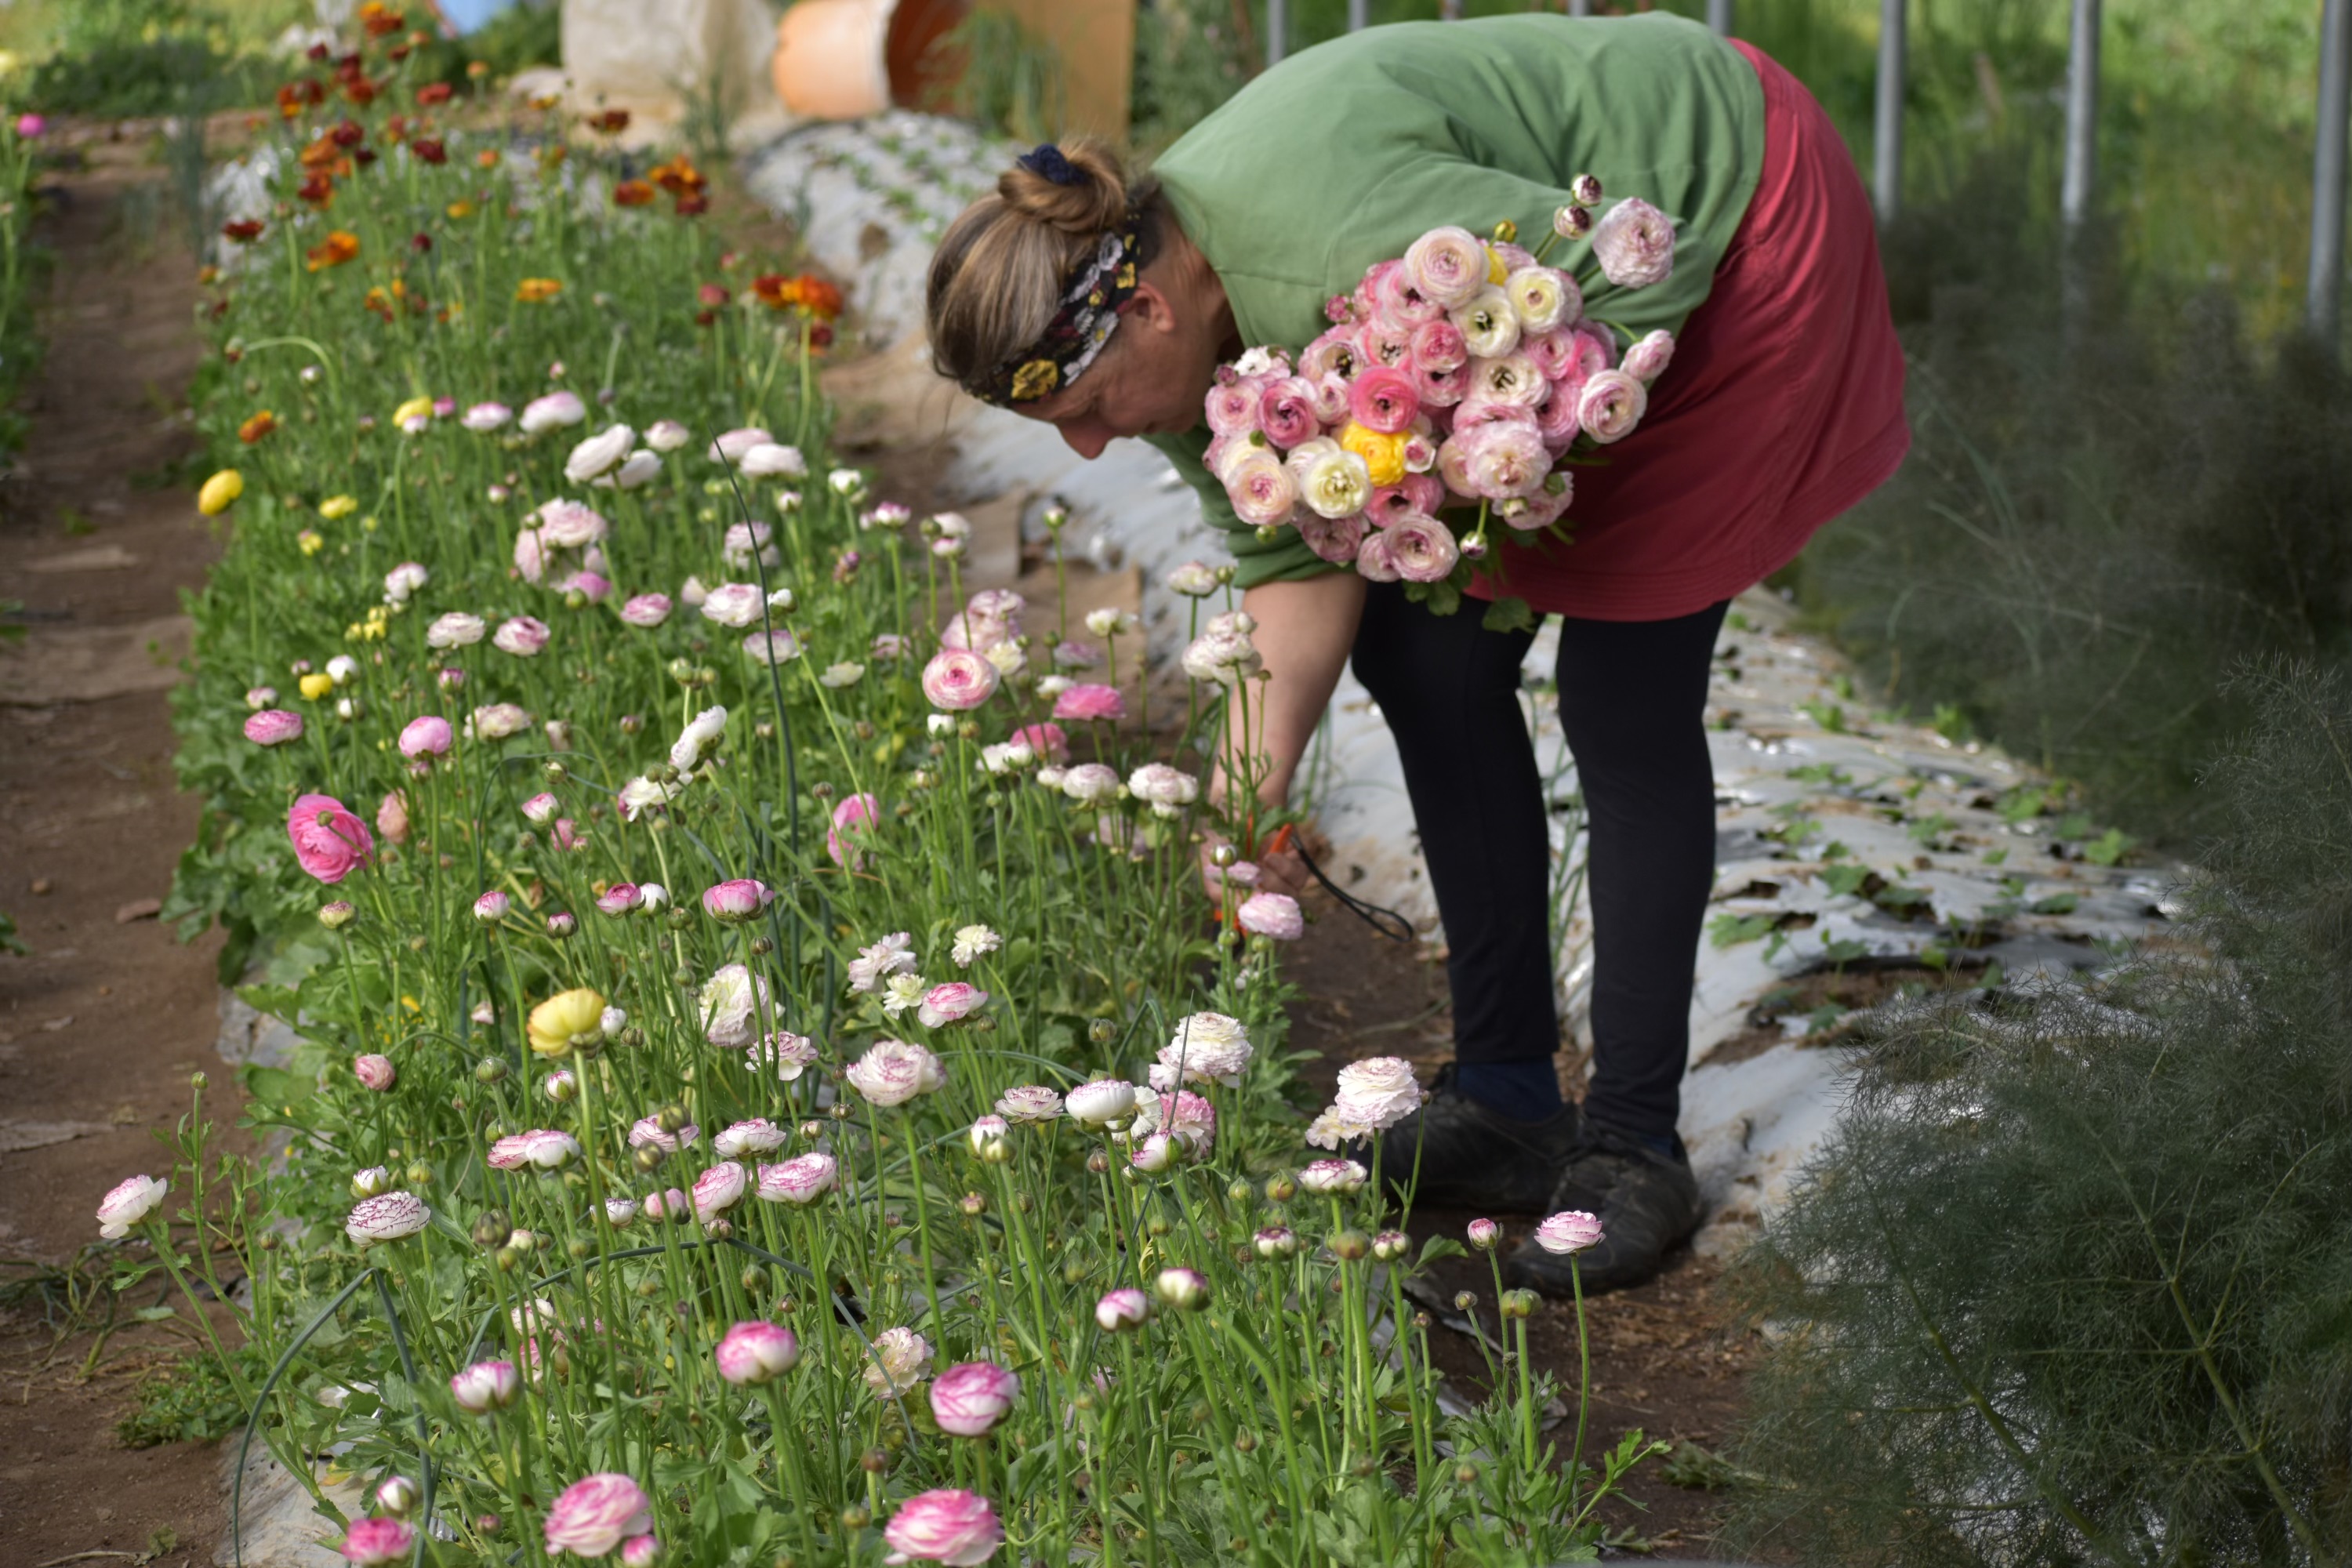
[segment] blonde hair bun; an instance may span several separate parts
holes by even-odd
[[[1107,145],[1090,140],[1082,140],[1059,150],[1061,160],[1076,177],[1068,183],[1056,182],[1024,160],[1000,176],[997,193],[1013,212],[1061,232],[1089,240],[1122,222],[1129,208],[1130,197],[1121,160]]]

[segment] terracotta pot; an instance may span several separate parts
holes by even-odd
[[[795,114],[827,119],[848,119],[879,113],[895,102],[919,103],[940,73],[929,47],[967,13],[970,0],[800,0],[781,17],[772,70],[779,98]]]

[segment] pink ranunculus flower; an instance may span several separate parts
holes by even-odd
[[[377,1568],[410,1558],[415,1546],[416,1531],[404,1521],[386,1517],[364,1517],[352,1521],[336,1550],[341,1556],[362,1568]]]
[[[1601,371],[1587,378],[1579,397],[1578,418],[1585,433],[1601,445],[1612,443],[1632,433],[1646,411],[1647,395],[1643,383],[1621,369]]]
[[[362,1200],[348,1215],[345,1229],[348,1237],[363,1247],[404,1238],[424,1230],[430,1222],[430,1211],[422,1199],[406,1191],[394,1191]]]
[[[391,1060],[382,1054],[365,1053],[355,1057],[352,1063],[354,1075],[362,1087],[378,1093],[391,1090],[396,1080],[396,1070]]]
[[[985,1005],[989,999],[989,993],[967,984],[950,982],[932,987],[925,994],[918,1006],[918,1019],[924,1026],[935,1028],[963,1019]]]
[[[710,461],[737,462],[754,447],[773,443],[770,432],[761,427],[752,426],[731,429],[719,436],[705,455]]]
[[[486,1163],[495,1170],[519,1170],[533,1168],[544,1170],[559,1170],[583,1152],[580,1143],[569,1134],[553,1129],[538,1129],[505,1136],[494,1142],[486,1156]]]
[[[966,649],[942,648],[924,668],[919,680],[925,698],[940,710],[950,711],[969,710],[983,704],[996,690],[1002,676],[994,664],[982,655]]]
[[[1121,784],[1115,770],[1103,763],[1088,763],[1068,769],[1062,776],[1060,787],[1065,795],[1082,805],[1097,805],[1114,801]]]
[[[580,424],[587,417],[587,406],[576,394],[564,390],[543,395],[526,404],[520,418],[520,427],[525,435],[535,435]]]
[[[692,1202],[697,1218],[707,1225],[740,1202],[747,1192],[748,1179],[742,1165],[730,1161],[725,1161],[707,1168],[697,1179],[692,1188]]]
[[[1416,514],[1396,521],[1383,531],[1389,559],[1399,576],[1409,582],[1441,583],[1452,573],[1459,558],[1459,545],[1445,524],[1435,519]]]
[[[1319,1194],[1350,1194],[1360,1190],[1369,1179],[1369,1173],[1363,1165],[1352,1160],[1330,1159],[1311,1163],[1299,1173],[1298,1183],[1307,1191]]]
[[[1046,1086],[1024,1085],[1007,1089],[995,1102],[995,1111],[1008,1121],[1016,1124],[1051,1122],[1062,1115],[1063,1100],[1058,1092]]]
[[[1373,1057],[1357,1060],[1341,1068],[1338,1076],[1336,1102],[1344,1121],[1382,1131],[1399,1122],[1419,1106],[1424,1097],[1409,1062],[1394,1057]]]
[[[1123,1287],[1109,1290],[1099,1299],[1095,1312],[1098,1326],[1108,1332],[1118,1332],[1139,1327],[1150,1317],[1150,1299],[1140,1289]]]
[[[1248,380],[1236,380],[1213,385],[1206,397],[1204,408],[1206,420],[1213,434],[1218,436],[1243,436],[1257,427],[1260,386]]]
[[[1286,376],[1274,380],[1264,388],[1259,397],[1258,427],[1274,446],[1286,449],[1322,433],[1322,422],[1318,416],[1316,388],[1313,383],[1301,376]]]
[[[452,727],[446,719],[433,715],[425,715],[413,720],[404,728],[398,739],[398,748],[403,755],[413,760],[444,755],[450,750],[454,738]]]
[[[487,1360],[470,1365],[451,1377],[450,1385],[454,1401],[468,1414],[483,1415],[509,1405],[520,1393],[520,1380],[514,1363],[505,1360]]]
[[[764,1118],[755,1118],[731,1124],[713,1138],[712,1151],[722,1159],[736,1160],[749,1154],[770,1152],[782,1146],[788,1135],[785,1131]]]
[[[1451,441],[1464,444],[1468,493],[1484,500],[1500,500],[1530,495],[1541,485],[1550,470],[1552,458],[1538,426],[1533,419],[1504,418],[1457,433]]]
[[[662,1559],[662,1548],[658,1537],[649,1531],[629,1538],[624,1542],[619,1553],[622,1568],[656,1568]]]
[[[1015,1373],[989,1361],[959,1363],[940,1374],[930,1385],[929,1396],[934,1416],[942,1430],[960,1436],[981,1436],[997,1425],[1011,1409],[1020,1392],[1021,1381]]]
[[[1349,411],[1357,424],[1377,432],[1391,434],[1406,430],[1419,415],[1419,394],[1412,377],[1402,371],[1382,365],[1367,371],[1351,384],[1349,394]]]
[[[1387,528],[1366,532],[1360,542],[1355,569],[1359,574],[1372,582],[1391,583],[1400,580],[1401,574],[1392,555]]]
[[[248,741],[266,748],[299,739],[305,731],[305,722],[299,713],[282,710],[266,709],[250,714],[244,723],[244,733]]]
[[[530,616],[514,616],[501,624],[492,635],[492,645],[502,651],[520,658],[533,658],[545,647],[551,637],[550,629],[541,622]]]
[[[1360,552],[1367,522],[1366,513],[1359,512],[1338,518],[1326,518],[1307,510],[1296,520],[1299,536],[1319,558],[1336,564],[1352,564]]]
[[[872,1104],[886,1108],[899,1106],[919,1095],[940,1089],[947,1079],[939,1058],[920,1045],[885,1037],[876,1041],[845,1072],[846,1081]]]
[[[1124,696],[1117,687],[1097,683],[1079,683],[1069,687],[1056,698],[1052,718],[1057,721],[1115,721],[1126,718]]]
[[[1412,243],[1402,258],[1404,278],[1412,289],[1444,310],[1454,310],[1467,303],[1487,287],[1488,263],[1485,247],[1467,229],[1450,226],[1432,229]]]
[[[909,1392],[929,1374],[934,1348],[920,1333],[908,1327],[890,1327],[874,1336],[863,1379],[877,1400],[893,1400]]]
[[[460,419],[461,426],[472,433],[486,433],[500,428],[512,420],[514,412],[507,405],[495,402],[481,402],[469,406]]]
[[[774,900],[775,893],[756,879],[733,879],[705,889],[701,901],[706,913],[721,921],[738,923],[754,919]]]
[[[1057,765],[1066,765],[1069,754],[1066,732],[1057,724],[1047,721],[1025,726],[1014,731],[1010,740],[1027,745],[1038,760]]]
[[[501,889],[493,889],[484,891],[474,902],[473,912],[476,919],[485,924],[494,923],[504,918],[511,905],[510,896]]]
[[[591,603],[601,603],[610,595],[614,587],[609,580],[594,570],[583,570],[572,574],[567,580],[557,585],[561,591],[568,594],[576,593]]]
[[[740,963],[721,965],[702,986],[698,996],[706,1038],[710,1044],[725,1048],[743,1048],[757,1040],[771,997],[765,978],[750,971]]]
[[[663,625],[674,610],[673,602],[668,595],[658,593],[649,593],[631,596],[624,602],[619,612],[620,618],[630,626],[650,629]]]
[[[306,794],[299,797],[288,814],[288,833],[301,870],[326,885],[334,885],[371,860],[375,843],[366,826],[337,799],[324,795]]]
[[[142,1221],[162,1201],[170,1189],[168,1182],[141,1173],[126,1179],[106,1193],[97,1211],[102,1238],[117,1240],[129,1234],[130,1228]]]
[[[1672,274],[1675,239],[1674,221],[1654,206],[1636,197],[1617,202],[1595,225],[1591,241],[1594,257],[1605,278],[1619,288],[1636,289],[1657,285]]]
[[[766,597],[755,584],[725,583],[709,590],[698,608],[705,618],[731,628],[743,629],[761,620]]]
[[[754,1195],[761,1201],[788,1203],[796,1205],[807,1205],[835,1186],[839,1169],[833,1156],[821,1152],[809,1152],[775,1164],[761,1164],[759,1168]]]
[[[1539,1223],[1532,1237],[1539,1247],[1553,1254],[1567,1255],[1586,1250],[1599,1244],[1603,1237],[1603,1228],[1599,1219],[1589,1212],[1572,1210],[1555,1213]]]
[[[599,911],[611,916],[622,916],[641,906],[645,900],[642,889],[635,884],[624,882],[610,885],[604,892],[595,899]]]
[[[1236,919],[1242,930],[1254,934],[1262,934],[1279,941],[1296,940],[1303,935],[1303,918],[1297,901],[1286,895],[1261,890],[1244,900],[1236,911]]]
[[[880,802],[871,793],[859,793],[845,797],[832,809],[826,842],[827,854],[835,865],[851,871],[862,869],[866,859],[860,842],[867,839],[881,820]]]
[[[1620,366],[1623,371],[1646,385],[1654,382],[1668,367],[1675,344],[1673,334],[1661,329],[1652,331],[1626,350]]]
[[[555,1498],[544,1521],[544,1541],[549,1552],[570,1552],[583,1557],[608,1556],[627,1539],[650,1532],[652,1524],[651,1503],[643,1489],[627,1475],[597,1472],[576,1481]]]
[[[764,1320],[737,1322],[724,1334],[713,1354],[720,1378],[737,1386],[762,1384],[790,1370],[799,1360],[799,1345],[791,1330]]]

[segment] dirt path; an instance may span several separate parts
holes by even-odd
[[[176,467],[195,446],[176,411],[198,358],[193,258],[143,144],[90,142],[79,171],[52,178],[40,236],[57,258],[44,325],[46,369],[27,395],[33,427],[18,472],[0,487],[0,600],[22,602],[23,642],[0,647],[0,906],[14,913],[31,956],[0,958],[0,1562],[29,1567],[80,1552],[89,1561],[207,1563],[222,1525],[216,1451],[208,1442],[125,1448],[115,1432],[138,1380],[186,1345],[184,1321],[140,1324],[112,1333],[91,1366],[92,1334],[74,1331],[69,1281],[105,1316],[105,1260],[82,1252],[97,1240],[96,1203],[122,1176],[170,1164],[154,1138],[187,1110],[189,1074],[209,1068],[215,1120],[234,1121],[226,1073],[215,1057],[215,941],[184,947],[152,917],[198,820],[197,802],[174,793],[166,689],[187,642],[175,595],[198,584],[216,552]],[[151,1283],[115,1303],[123,1321],[160,1300]]]

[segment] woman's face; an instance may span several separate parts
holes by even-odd
[[[1212,384],[1223,335],[1219,324],[1222,289],[1213,301],[1197,297],[1157,266],[1148,269],[1133,296],[1121,308],[1119,324],[1097,359],[1072,384],[1046,398],[1016,406],[1019,413],[1054,425],[1068,446],[1085,458],[1096,458],[1113,437],[1186,432],[1203,417],[1203,401]]]

